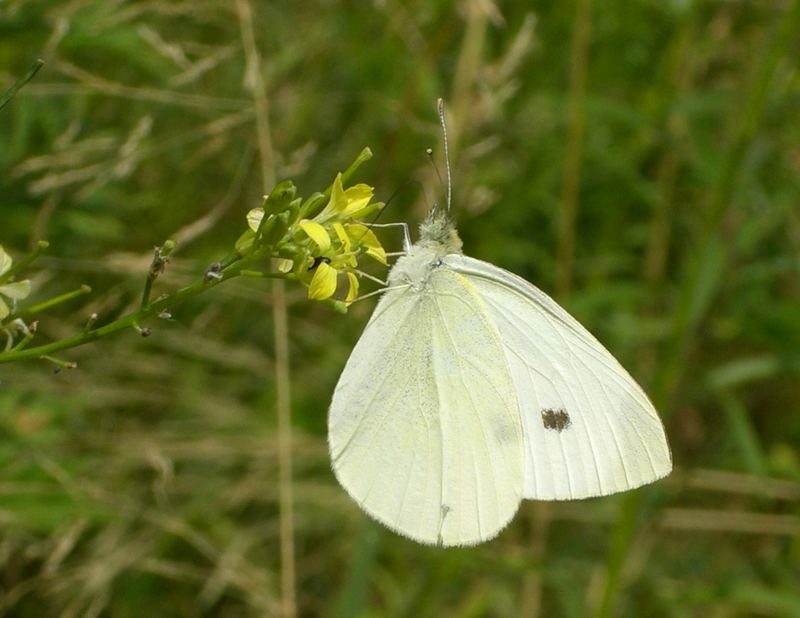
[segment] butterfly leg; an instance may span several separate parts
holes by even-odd
[[[380,289],[366,294],[359,297],[353,300],[350,304],[363,300],[370,297],[385,293],[385,292],[393,290],[402,289],[410,287],[410,284],[403,284],[401,285],[386,287]]]
[[[395,223],[389,223],[379,224],[375,223],[371,224],[371,227],[381,228],[402,227],[404,235],[404,253],[410,249],[411,245],[410,235],[408,225],[404,222],[397,222]]]
[[[359,276],[366,278],[379,284],[385,287],[388,285],[388,282],[367,273],[358,269],[354,269],[353,272]]]

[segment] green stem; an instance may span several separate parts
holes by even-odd
[[[156,278],[151,271],[146,278],[143,290],[142,297],[140,304],[140,310],[148,306],[150,301],[150,296],[152,288],[152,285]]]
[[[87,332],[90,331],[96,322],[98,318],[98,314],[96,313],[92,313],[86,323],[84,327],[83,332]]]
[[[73,369],[77,367],[76,363],[72,361],[64,361],[55,357],[47,355],[41,357],[42,360],[46,360],[56,365],[57,369],[55,371],[57,372],[62,369]]]
[[[43,251],[48,248],[49,244],[47,241],[38,241],[36,248],[30,253],[21,258],[8,270],[0,275],[0,285],[8,281],[18,272],[30,265],[35,260],[36,260]]]
[[[0,364],[23,360],[44,358],[67,349],[78,347],[124,329],[133,327],[142,321],[201,293],[223,282],[236,277],[240,275],[241,266],[269,256],[259,253],[238,260],[220,273],[220,279],[208,281],[201,279],[169,295],[99,328],[90,328],[70,337],[39,346],[25,349],[0,353]]]
[[[30,81],[44,64],[44,60],[37,59],[32,65],[24,76],[15,82],[0,98],[0,110],[2,110],[5,106],[28,81]]]
[[[72,299],[87,294],[91,292],[91,287],[87,285],[81,285],[79,288],[47,300],[40,303],[20,310],[7,316],[3,321],[5,323],[11,322],[17,318],[35,314]]]
[[[34,334],[33,330],[28,330],[25,334],[23,338],[10,350],[13,351],[18,351],[23,349],[27,347],[27,346],[33,338]]]
[[[244,269],[239,272],[239,276],[250,278],[259,278],[282,279],[292,280],[297,278],[293,273],[273,272],[267,272],[245,269]]]
[[[172,240],[167,240],[162,247],[156,247],[153,259],[144,285],[140,308],[144,308],[148,306],[153,283],[163,271],[167,263],[170,253],[174,250],[176,243]]]

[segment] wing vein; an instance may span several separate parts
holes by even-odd
[[[583,406],[578,401],[575,395],[568,386],[561,375],[562,379],[557,384],[551,379],[549,380],[560,397],[564,400],[561,387],[562,383],[579,413],[575,415],[580,421],[589,446],[593,462],[593,468],[600,491],[603,492],[603,483],[599,471],[599,463],[597,451],[590,434],[583,412]],[[509,312],[498,304],[493,302],[492,304],[499,313],[503,314],[507,323],[518,332],[519,335],[526,339],[531,347],[537,350],[543,358],[547,358],[553,355],[545,354],[539,344],[525,331],[516,326],[513,320],[508,319]],[[572,365],[572,352],[562,334],[553,325],[545,313],[542,314],[547,321],[551,328],[562,341],[569,354],[565,356]],[[563,449],[563,443],[559,434],[559,440],[565,460],[565,464],[569,473],[571,466]],[[530,377],[531,366],[523,357],[520,357],[528,370]],[[569,493],[573,494],[571,488]],[[582,462],[582,467],[585,469]]]
[[[493,460],[489,452],[487,434],[470,389],[465,381],[461,356],[458,351],[453,335],[446,321],[438,298],[434,297],[437,310],[442,324],[458,360],[459,372],[459,378],[469,398],[484,439],[483,446],[486,453],[486,458],[491,469],[492,479],[496,478],[496,472]],[[476,502],[477,506],[476,511],[479,536],[483,537],[481,518],[480,481],[476,458],[472,456],[473,471],[475,478]],[[491,483],[495,496],[495,504],[500,504],[496,483]],[[489,380],[486,381],[493,386]]]

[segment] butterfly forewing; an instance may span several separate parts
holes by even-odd
[[[329,417],[329,439],[334,470],[340,482],[368,513],[392,529],[423,543],[450,545],[473,544],[495,536],[514,515],[522,495],[524,466],[523,435],[515,389],[498,331],[485,304],[468,279],[443,267],[432,274],[425,289],[409,288],[388,292],[382,299],[351,356],[334,394]]]
[[[606,349],[557,303],[527,281],[493,265],[461,255],[448,255],[444,264],[468,279],[478,292],[499,332],[519,403],[525,443],[524,470],[524,497],[535,499],[571,499],[608,494],[633,488],[665,476],[671,469],[671,459],[662,424],[654,408],[640,387]]]

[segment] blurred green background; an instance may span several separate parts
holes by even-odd
[[[52,247],[29,273],[36,289],[28,303],[89,283],[95,292],[41,316],[37,342],[74,334],[94,311],[103,323],[136,308],[154,245],[174,237],[180,245],[155,294],[186,284],[227,253],[264,192],[262,168],[296,181],[303,196],[324,188],[367,145],[376,155],[356,176],[392,201],[381,220],[417,223],[442,193],[424,153],[441,145],[434,100],[448,100],[454,182],[454,207],[467,253],[510,269],[554,295],[606,345],[644,386],[665,420],[676,467],[670,478],[630,494],[570,503],[524,503],[513,523],[497,539],[474,548],[445,550],[417,545],[372,524],[337,484],[328,465],[325,412],[338,375],[371,310],[372,300],[356,304],[345,317],[307,299],[300,285],[288,285],[292,436],[276,416],[272,286],[263,281],[227,283],[175,309],[173,322],[153,320],[147,340],[131,331],[61,354],[80,368],[55,375],[43,361],[0,365],[0,612],[10,616],[271,616],[396,616],[800,616],[800,47],[800,1],[646,0],[341,2],[6,0],[0,4],[0,90],[7,88],[40,56],[47,64],[0,114],[0,242],[17,260],[40,238]],[[258,108],[268,114],[271,150],[256,125]],[[266,107],[253,102],[259,73],[265,83]],[[388,250],[400,250],[399,234],[381,233]]]

